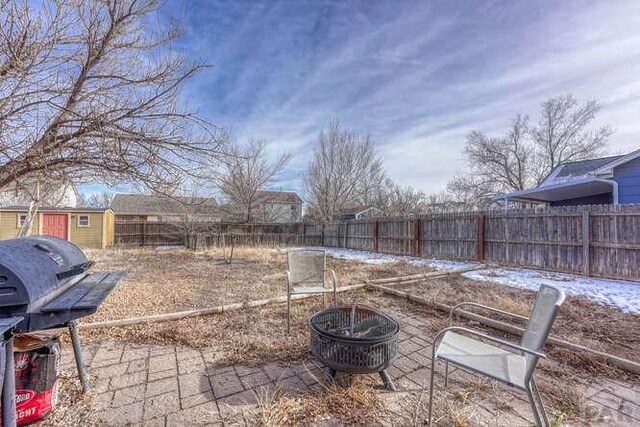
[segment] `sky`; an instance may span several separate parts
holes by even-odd
[[[186,33],[176,46],[187,56],[213,65],[187,83],[182,94],[182,103],[214,123],[230,128],[232,137],[243,143],[251,138],[271,140],[271,152],[289,151],[293,156],[288,168],[271,187],[277,189],[301,191],[301,175],[309,161],[317,135],[332,119],[339,119],[345,127],[370,135],[390,177],[401,185],[409,185],[429,193],[441,191],[453,174],[467,169],[462,152],[467,134],[474,129],[497,135],[505,131],[515,113],[529,114],[536,121],[540,104],[550,97],[569,93],[581,100],[597,99],[603,108],[593,126],[610,125],[615,131],[608,146],[611,153],[628,152],[640,147],[640,1],[515,1],[289,0],[263,0],[191,1],[168,0],[161,10],[160,20],[180,19]]]

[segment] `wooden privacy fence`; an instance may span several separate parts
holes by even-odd
[[[197,239],[199,245],[210,247],[219,247],[225,244],[260,246],[318,246],[322,243],[312,235],[305,236],[304,227],[314,227],[309,224],[298,223],[290,224],[243,224],[206,222],[187,224],[176,222],[118,221],[115,225],[115,244],[121,246],[194,246]]]
[[[318,225],[306,228],[307,237],[310,232],[323,246],[336,247],[392,254],[466,261],[480,261],[518,267],[527,267],[592,276],[640,281],[640,205],[591,205],[536,209],[436,214],[427,215],[416,218],[383,218]]]
[[[302,246],[327,246],[392,254],[466,261],[479,261],[519,267],[527,267],[592,276],[633,280],[640,280],[640,205],[593,205],[538,209],[434,214],[413,218],[383,218],[336,223],[312,224],[260,224],[248,225],[226,224],[202,224],[197,232],[204,233],[208,246],[220,246],[223,236],[233,236],[237,245]],[[116,243],[128,245],[162,245],[185,244],[187,234],[179,225],[166,223],[118,223],[116,225]]]

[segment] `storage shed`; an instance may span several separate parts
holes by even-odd
[[[32,234],[53,236],[68,240],[83,248],[103,248],[114,245],[115,215],[111,209],[93,208],[45,208],[38,208],[32,229]],[[24,206],[11,206],[0,208],[0,239],[15,238],[28,214],[28,208]]]

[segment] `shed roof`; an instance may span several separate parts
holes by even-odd
[[[105,212],[113,209],[110,208],[104,208],[82,207],[46,207],[38,207],[36,211],[43,212]],[[29,208],[28,206],[18,205],[2,207],[1,206],[0,211],[23,212],[28,212]]]
[[[208,197],[170,197],[163,195],[123,194],[116,194],[110,206],[116,214],[125,215],[167,214],[183,214],[188,210],[191,214],[202,215],[211,215],[218,207],[218,203],[214,198]]]

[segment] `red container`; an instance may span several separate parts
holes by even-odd
[[[45,339],[29,337],[27,342],[21,342],[21,338],[16,338],[16,349],[28,348],[28,350],[14,352],[14,362],[16,389],[16,408],[18,425],[24,425],[44,418],[55,409],[58,399],[58,381],[60,362],[60,346],[58,337]]]

